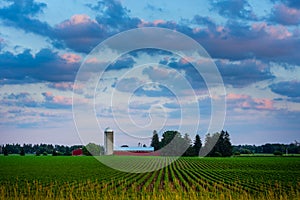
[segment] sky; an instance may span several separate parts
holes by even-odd
[[[2,0],[0,4],[0,144],[13,143],[46,143],[71,145],[92,142],[103,144],[103,130],[110,126],[115,132],[115,141],[117,145],[127,144],[135,145],[139,142],[149,145],[153,130],[157,130],[160,136],[166,130],[180,130],[181,134],[188,133],[193,140],[195,134],[200,134],[203,142],[206,133],[219,131],[223,129],[228,131],[234,144],[290,143],[300,139],[300,55],[300,1],[284,0],[247,1],[243,0],[197,1],[144,1],[122,0],[118,1],[40,0]],[[121,34],[137,28],[142,29],[147,27],[164,28],[168,34],[161,34],[156,43],[173,47],[184,46],[185,42],[176,40],[176,32],[184,35],[203,47],[202,51],[210,56],[194,61],[192,52],[190,56],[183,56],[177,52],[154,48],[137,49],[121,54],[120,49],[151,40],[152,36],[160,32],[145,32],[145,38],[116,39]],[[119,49],[107,48],[101,51],[96,50],[107,41],[115,42]],[[213,117],[217,117],[217,124],[212,122]],[[173,40],[168,40],[173,33]]]

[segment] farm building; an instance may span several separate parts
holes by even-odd
[[[119,148],[115,148],[113,154],[116,155],[125,155],[142,156],[157,156],[160,154],[157,152],[155,152],[153,147],[121,147]]]
[[[151,147],[141,146],[141,145],[137,147],[130,147],[126,145],[123,146],[118,148],[114,148],[114,131],[108,127],[104,131],[104,139],[105,155],[124,155],[143,156],[158,156],[159,154],[160,153],[156,151],[155,153],[154,148],[155,147]]]
[[[79,156],[83,155],[83,150],[80,148],[76,149],[72,151],[72,156]]]

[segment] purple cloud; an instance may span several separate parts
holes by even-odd
[[[28,77],[36,80],[37,81],[48,81],[52,82],[63,81],[73,81],[75,77],[77,71],[79,67],[79,62],[71,62],[66,57],[65,59],[57,53],[52,51],[48,49],[42,49],[34,55],[31,54],[30,50],[26,50],[19,54],[15,55],[9,52],[5,52],[0,54],[0,79],[9,79],[26,80]]]
[[[74,50],[78,52],[85,52],[87,53],[93,49],[100,42],[109,36],[106,29],[105,25],[100,24],[96,21],[91,19],[88,15],[73,15],[70,19],[66,20],[55,26],[54,30],[56,39],[53,44],[57,47],[62,48],[66,47]]]
[[[26,31],[32,32],[38,34],[46,36],[51,35],[53,34],[52,29],[47,23],[43,22],[40,21],[34,18],[35,15],[42,13],[44,8],[46,8],[46,4],[34,2],[34,0],[9,0],[7,1],[12,3],[9,5],[0,9],[0,18],[2,18],[5,25],[14,27],[22,29]]]
[[[20,92],[22,93],[16,93],[18,94],[13,93],[4,95],[2,99],[0,100],[1,104],[1,105],[10,106],[27,107],[34,107],[38,106],[38,103],[33,99],[29,93],[25,92]]]
[[[227,60],[228,61],[221,60],[217,60],[216,63],[221,74],[225,84],[228,84],[233,86],[234,87],[244,87],[253,83],[261,81],[270,79],[275,78],[270,71],[270,69],[269,65],[260,61],[256,60],[243,60],[238,62],[240,63],[234,63]]]
[[[46,92],[42,93],[42,95],[44,97],[44,101],[43,106],[44,107],[52,109],[70,109],[72,105],[72,98],[70,97],[66,97],[58,95],[55,95],[51,92]]]
[[[288,6],[289,7],[293,8],[297,8],[300,9],[300,2],[297,0],[271,0],[274,2],[280,2]]]
[[[290,97],[288,100],[290,101],[299,102],[300,102],[300,89],[299,91],[300,85],[300,81],[295,81],[297,80],[293,81],[285,81],[273,84],[269,86],[272,92],[285,96]]]
[[[135,63],[136,63],[132,57],[128,56],[124,56],[120,58],[116,61],[110,65],[108,67],[106,70],[117,70],[129,68],[132,68]]]
[[[249,3],[245,0],[222,0],[220,1],[211,1],[212,6],[213,8],[211,9],[215,10],[222,16],[233,19],[238,18],[252,20],[256,20],[257,18],[253,11],[252,12],[252,8]]]
[[[300,9],[292,8],[287,6],[283,4],[279,4],[274,6],[272,13],[270,17],[270,20],[280,24],[287,25],[296,25],[300,24]]]

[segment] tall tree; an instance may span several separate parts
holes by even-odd
[[[187,148],[183,155],[184,156],[193,156],[194,154],[193,148],[192,146],[192,142],[189,135],[186,133],[185,134],[183,138],[183,142],[184,142],[182,147],[183,147]]]
[[[180,156],[185,152],[182,152],[183,150],[188,148],[188,146],[185,146],[186,144],[178,131],[167,131],[163,133],[161,143],[162,153],[162,155],[167,156]]]
[[[159,149],[160,145],[159,139],[156,129],[155,131],[154,129],[151,143],[151,147],[155,147],[154,148],[155,151]]]
[[[228,157],[232,155],[232,149],[233,149],[230,139],[229,133],[226,131],[224,134],[223,148],[224,152],[223,150],[223,156]]]
[[[6,147],[3,147],[3,152],[4,156],[8,156],[8,151]]]
[[[25,156],[25,152],[24,147],[21,147],[20,151],[20,155],[23,156]]]
[[[202,146],[202,144],[200,136],[197,134],[195,137],[195,139],[193,147],[194,156],[199,156],[199,152]]]

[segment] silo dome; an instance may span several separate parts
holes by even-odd
[[[106,133],[109,133],[114,131],[109,127],[108,126],[105,130]]]

